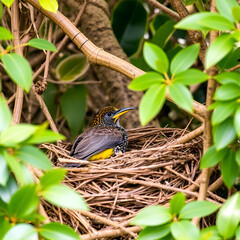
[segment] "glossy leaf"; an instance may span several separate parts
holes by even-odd
[[[217,63],[230,52],[233,48],[234,44],[234,40],[231,36],[230,34],[223,34],[215,39],[211,44],[207,50],[205,60],[205,64],[207,69],[211,67]]]
[[[221,149],[223,150],[217,151],[215,145],[214,145],[209,148],[208,149],[204,154],[201,160],[200,167],[200,169],[207,168],[211,167],[217,164],[222,160],[223,160],[226,155],[228,151],[227,148]]]
[[[15,83],[22,87],[24,90],[28,92],[30,89],[32,82],[32,70],[30,65],[28,61],[23,57],[19,55],[14,53],[9,53],[11,54],[5,54],[1,56],[2,61],[4,66],[4,68],[7,73]]]
[[[192,96],[188,88],[182,84],[178,83],[173,83],[175,84],[170,85],[168,89],[171,97],[178,106],[183,109],[187,111],[192,113],[193,111],[192,103],[193,101]]]
[[[0,26],[0,41],[13,39],[13,37],[10,31],[5,28]]]
[[[175,30],[174,27],[175,23],[174,21],[170,19],[161,26],[159,27],[151,40],[151,42],[157,45],[162,48],[164,48],[166,44],[169,40],[173,34]]]
[[[239,168],[235,160],[235,153],[233,149],[229,150],[227,154],[223,160],[222,159],[221,166],[221,172],[223,180],[227,187],[230,189],[233,185],[234,184],[237,177],[238,176]]]
[[[50,186],[51,185],[55,185],[60,183],[64,178],[67,171],[64,169],[60,169],[60,168],[58,169],[53,169],[45,173],[40,179],[40,183],[43,189],[44,189]]]
[[[5,186],[7,183],[10,173],[8,169],[7,163],[2,154],[1,153],[0,151],[0,185],[1,185]]]
[[[170,210],[172,214],[179,214],[185,203],[186,199],[185,195],[183,194],[185,193],[179,192],[175,194],[170,201]]]
[[[60,97],[60,102],[63,113],[66,118],[71,130],[72,136],[73,137],[75,137],[80,131],[83,126],[84,116],[85,116],[86,102],[86,98],[87,94],[86,87],[83,85],[79,85],[69,89]]]
[[[182,221],[178,222],[173,222],[171,225],[171,232],[175,239],[182,240],[199,240],[200,234],[200,232],[198,228],[194,224],[189,221]]]
[[[56,48],[52,43],[45,39],[41,39],[35,38],[33,39],[30,40],[30,42],[29,40],[27,44],[32,47],[44,50],[48,50],[52,51],[57,52],[57,49]]]
[[[139,91],[141,91],[145,90],[151,86],[155,84],[162,84],[164,80],[164,78],[161,74],[154,72],[148,72],[134,79],[133,80],[129,85],[128,88],[132,90]]]
[[[219,211],[217,215],[216,224],[218,231],[225,239],[229,239],[233,236],[238,225],[240,220],[240,193],[238,192],[234,194],[234,195],[227,199],[227,200],[223,205]]]
[[[12,196],[9,203],[9,213],[11,217],[14,217],[18,219],[26,218],[28,217],[36,211],[37,211],[39,201],[39,197],[37,196],[36,185],[27,185],[23,187],[22,187],[15,192]]]
[[[236,236],[236,240],[239,240],[240,238],[240,226],[238,226],[236,231],[235,238]]]
[[[193,44],[195,45],[191,45],[183,49],[179,52],[176,54],[171,63],[170,68],[172,74],[175,75],[186,70],[191,67],[196,60],[198,56],[199,50],[199,44]]]
[[[200,235],[200,240],[222,240],[222,238],[219,234],[217,229],[216,226],[210,226],[212,227],[205,228],[201,230]]]
[[[5,4],[8,8],[10,8],[14,0],[1,0],[1,2]]]
[[[39,4],[40,4],[42,8],[48,11],[56,13],[58,9],[58,2],[55,0],[39,0]]]
[[[238,4],[236,0],[216,0],[216,5],[218,10],[221,14],[222,15],[226,17],[231,21],[234,22],[234,17],[233,19],[232,11],[233,7],[238,7]]]
[[[143,52],[144,58],[150,67],[155,70],[161,73],[167,73],[168,71],[169,62],[167,57],[165,53],[161,48],[154,44],[147,42],[146,41],[143,48]]]
[[[238,60],[240,57],[240,53],[239,48],[233,48],[223,59],[217,63],[217,67],[219,68],[220,72],[224,71],[225,69],[229,69],[237,65],[238,64]],[[239,32],[239,40],[236,41],[240,41],[240,30]],[[233,73],[231,72],[222,72],[225,73]],[[234,37],[234,35],[230,35],[232,36],[233,39]],[[240,83],[238,80],[238,84],[240,85]],[[234,34],[237,33],[236,31]],[[232,72],[235,73],[237,72]],[[240,74],[239,72],[238,74]]]
[[[239,167],[240,167],[240,148],[236,151],[235,155],[236,161]]]
[[[8,128],[11,123],[12,117],[11,113],[2,96],[0,96],[0,133],[4,130]]]
[[[32,135],[33,135],[37,128],[33,125],[21,123],[22,124],[12,125],[1,134],[0,139],[0,144],[2,144],[4,146],[15,146],[19,143],[23,142]]]
[[[69,56],[63,60],[59,63],[56,69],[56,74],[58,79],[62,81],[73,81],[77,79],[82,79],[88,70],[89,68],[89,64],[84,54],[80,53],[81,54],[74,54]]]
[[[186,85],[198,84],[203,82],[207,80],[209,77],[208,75],[200,70],[196,69],[189,69],[185,71],[179,73],[174,76],[174,83],[180,83]]]
[[[233,120],[232,118],[228,118],[228,119],[221,123],[222,124],[216,125],[213,129],[213,137],[216,148],[218,150],[222,149],[229,145],[235,138],[236,137],[236,133],[233,124]]]
[[[52,166],[51,162],[47,157],[41,150],[34,146],[26,145],[24,145],[15,152],[15,156],[20,159],[24,162],[31,165],[31,166],[44,170],[49,170],[53,167]]]
[[[169,209],[166,208],[158,205],[154,205],[154,206],[147,207],[143,209],[132,219],[131,224],[135,225],[146,226],[153,226],[162,225],[171,221],[172,217],[172,216]]]
[[[12,176],[13,175],[10,175],[7,182],[6,186],[1,186],[0,184],[0,200],[5,201],[3,202],[8,203],[12,195],[16,192],[18,188],[17,184],[15,180]],[[5,207],[5,211],[7,208],[8,207]]]
[[[232,16],[233,16],[235,21],[238,22],[240,21],[240,6],[236,6],[232,8]]]
[[[0,216],[0,230],[1,228],[0,235],[0,239],[2,240],[4,235],[5,235],[7,231],[11,228],[11,226],[9,222],[10,221],[5,218],[6,217]]]
[[[57,222],[52,222],[44,225],[39,229],[40,235],[47,239],[51,240],[54,239],[74,240],[80,240],[80,238],[76,232],[73,229],[66,225],[63,225]]]
[[[191,219],[195,217],[204,217],[209,215],[215,212],[220,206],[214,203],[207,201],[193,201],[188,203],[182,208],[182,209],[179,215],[181,219]]]
[[[161,109],[165,101],[166,87],[166,85],[164,84],[156,84],[149,87],[149,88],[142,98],[139,107],[139,113],[140,121],[142,125],[145,125],[157,115]]]
[[[187,6],[188,6],[193,4],[198,0],[183,0],[183,1],[186,7]]]
[[[222,31],[229,30],[233,30],[235,27],[233,23],[227,18],[217,13],[209,13],[208,15],[203,18],[200,19],[198,23],[203,26],[209,28],[211,28],[213,30],[218,30]]]
[[[231,83],[238,84],[240,87],[240,83],[239,80],[240,74],[237,72],[223,72],[219,74],[214,77],[220,84],[226,84]]]
[[[214,95],[214,99],[216,100],[225,101],[234,99],[239,97],[240,90],[240,86],[237,85],[233,83],[229,83],[221,86],[217,89]]]
[[[37,232],[31,224],[23,223],[19,223],[21,224],[17,224],[10,229],[5,235],[3,238],[3,240],[38,240],[38,234]]]
[[[239,138],[240,136],[240,106],[239,106],[236,111],[234,115],[234,127],[236,132]]]
[[[160,239],[169,234],[170,232],[170,225],[168,224],[164,225],[156,226],[148,226],[143,229],[139,234],[137,239],[140,240],[155,240]]]
[[[43,192],[42,191],[42,196],[48,201],[53,204],[57,206],[63,207],[76,210],[80,209],[83,210],[88,210],[88,207],[81,195],[76,192],[72,189],[64,185],[58,184],[54,185],[50,185],[49,187],[45,188]]]
[[[239,104],[235,101],[223,101],[225,102],[220,102],[222,103],[218,105],[220,106],[217,106],[214,112],[213,112],[211,121],[213,126],[218,124],[222,122],[234,113],[236,109],[238,105]]]
[[[112,17],[112,27],[115,35],[122,48],[127,55],[130,56],[137,52],[139,45],[144,35],[147,21],[147,13],[141,1],[135,0],[122,0],[115,6]]]

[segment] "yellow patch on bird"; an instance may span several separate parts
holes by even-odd
[[[97,160],[110,158],[113,154],[114,153],[114,149],[112,147],[111,149],[107,149],[102,152],[101,152],[90,157],[88,160],[92,161]]]

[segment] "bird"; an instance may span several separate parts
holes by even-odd
[[[133,107],[118,109],[112,106],[107,106],[97,112],[94,119],[93,123],[93,127],[79,135],[74,142],[70,152],[70,156],[74,157],[81,160],[86,160],[91,161],[110,158],[111,156],[115,156],[118,152],[125,152],[128,144],[128,138],[126,130],[121,126],[119,121],[119,117],[128,112],[137,108]],[[69,165],[73,166],[76,164],[71,164]]]

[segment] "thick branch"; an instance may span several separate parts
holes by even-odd
[[[40,5],[37,0],[26,0],[35,7],[45,15],[55,22],[58,26],[62,28],[63,30],[70,38],[76,45],[86,56],[89,62],[93,64],[97,64],[117,71],[132,79],[136,77],[144,74],[145,72],[129,63],[113,55],[106,52],[102,49],[96,46],[73,25],[71,21],[58,11],[57,14],[44,10]],[[195,115],[200,121],[205,114],[206,109],[205,106],[195,101],[193,105]],[[166,96],[168,100],[172,101],[169,95]]]

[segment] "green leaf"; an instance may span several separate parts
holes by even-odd
[[[137,52],[138,49],[145,32],[147,21],[147,13],[141,1],[131,0],[124,0],[116,4],[112,14],[112,28],[115,35],[122,48],[127,55],[130,56]]]
[[[220,72],[226,70],[224,69],[229,69],[236,66],[238,64],[238,60],[240,57],[240,53],[239,48],[233,48],[222,60],[217,63],[217,66],[220,71]],[[233,73],[231,72],[222,72],[225,73]],[[238,81],[239,86],[240,85],[240,81]],[[230,35],[232,36],[233,39],[234,37],[234,35]],[[240,36],[240,30],[239,32],[239,38]],[[240,41],[240,37],[239,40],[237,41]],[[236,31],[235,33],[237,33]],[[238,74],[240,74],[239,72]]]
[[[0,3],[0,20],[2,18],[3,10],[3,8],[1,2]]]
[[[224,148],[230,144],[236,137],[236,133],[233,124],[233,119],[231,118],[229,118],[225,120],[225,121],[218,125],[214,126],[213,131],[213,137],[214,141],[217,151]]]
[[[238,22],[240,21],[240,6],[236,6],[232,8],[232,15],[237,23]]]
[[[0,239],[2,240],[4,235],[5,235],[7,231],[11,228],[11,226],[8,220],[4,217],[0,216],[0,230],[1,228],[0,235]]]
[[[158,205],[154,205],[154,206],[147,207],[143,209],[132,219],[131,224],[135,225],[146,226],[153,226],[162,225],[171,221],[172,217],[172,216],[169,209],[166,208]]]
[[[58,7],[58,2],[55,0],[39,0],[39,3],[43,9],[44,9],[51,12],[57,13]]]
[[[193,4],[198,0],[183,0],[183,1],[186,7],[187,6],[188,6]]]
[[[64,81],[73,81],[77,79],[83,79],[83,78],[86,74],[89,68],[89,64],[84,54],[80,53],[78,54],[74,54],[67,57],[59,63],[56,69],[56,75],[59,80]]]
[[[42,196],[48,201],[53,204],[57,206],[63,207],[76,210],[78,210],[79,209],[88,211],[88,207],[81,195],[77,193],[72,189],[71,188],[64,185],[58,184],[54,185],[50,185],[49,187],[45,188],[43,192],[42,191]]]
[[[162,239],[162,238],[170,233],[170,225],[168,224],[164,225],[158,226],[148,226],[143,229],[139,234],[137,239],[140,240],[155,240]]]
[[[239,168],[235,160],[235,153],[233,149],[230,149],[227,154],[223,160],[222,159],[221,166],[221,172],[223,180],[227,187],[230,189],[233,185],[234,184],[237,177],[238,176]]]
[[[185,71],[179,73],[174,76],[174,83],[180,83],[185,85],[189,85],[201,83],[207,80],[209,77],[208,75],[200,70],[196,69],[189,69]]]
[[[236,111],[234,115],[234,127],[236,132],[239,138],[240,136],[240,106],[239,106]]]
[[[26,92],[29,92],[32,82],[32,70],[30,65],[28,61],[23,57],[19,55],[14,53],[9,53],[11,54],[5,54],[1,56],[2,61],[4,66],[4,68],[7,73],[15,83],[22,87]]]
[[[219,211],[217,215],[216,224],[218,231],[224,239],[228,239],[232,237],[233,236],[238,225],[240,220],[240,193],[238,192],[234,194],[234,195],[227,199],[227,200],[223,205]]]
[[[212,117],[211,121],[213,126],[218,124],[222,122],[226,119],[231,115],[233,114],[233,113],[236,109],[238,105],[239,104],[235,101],[223,101],[225,102],[220,102],[222,103],[218,105],[212,115]]]
[[[220,206],[212,202],[206,201],[193,201],[188,203],[182,208],[182,209],[179,215],[181,219],[191,219],[195,217],[204,217],[209,215],[215,212]]]
[[[226,101],[234,99],[239,97],[240,90],[240,86],[237,85],[233,83],[228,83],[219,87],[216,91],[214,95],[214,99],[217,100],[222,101]]]
[[[64,178],[67,171],[64,169],[60,169],[60,168],[58,169],[53,169],[45,173],[40,179],[40,183],[43,189],[44,189],[50,186],[51,185],[55,185],[60,183]]]
[[[236,151],[235,155],[236,161],[239,167],[240,167],[240,148]]]
[[[189,90],[185,85],[178,83],[174,83],[168,87],[169,91],[171,97],[178,106],[183,109],[187,111],[192,113],[193,111],[192,101],[193,102],[192,96]]]
[[[240,86],[239,78],[240,76],[238,72],[223,72],[219,74],[214,77],[220,84],[226,84],[231,83],[238,84]]]
[[[14,0],[1,0],[1,2],[5,4],[8,8],[10,8]]]
[[[217,63],[224,57],[233,49],[234,45],[234,40],[231,36],[230,34],[222,34],[222,35],[216,38],[211,44],[207,50],[205,58],[205,65],[207,69],[208,69]]]
[[[170,210],[172,214],[179,214],[181,210],[185,204],[186,198],[184,194],[185,193],[179,192],[175,194],[170,201]]]
[[[162,48],[164,48],[166,44],[169,40],[173,34],[175,30],[174,27],[175,23],[174,21],[170,19],[157,29],[157,30],[155,34],[151,40],[151,42],[157,45]]]
[[[73,137],[75,137],[80,131],[82,129],[85,115],[86,103],[86,98],[87,94],[86,87],[83,85],[79,85],[69,89],[60,97],[60,102],[63,113],[66,118],[71,130],[72,136]],[[77,115],[76,117],[76,113],[78,113]]]
[[[22,187],[15,192],[12,196],[9,203],[9,213],[11,217],[14,217],[18,219],[27,218],[37,211],[39,201],[39,197],[37,196],[36,185],[27,185],[23,187]]]
[[[164,79],[164,78],[161,74],[154,72],[148,72],[140,76],[135,78],[129,85],[128,87],[129,89],[137,91],[141,91],[145,90],[151,86],[155,84],[159,84],[163,83]]]
[[[57,49],[56,48],[52,43],[45,39],[43,39],[33,38],[35,39],[31,39],[27,44],[32,47],[44,50],[48,50],[52,51],[57,52]]]
[[[189,221],[182,221],[178,222],[173,222],[171,225],[171,232],[175,239],[180,240],[199,240],[200,234],[200,232],[198,228],[194,224]]]
[[[166,85],[164,84],[156,84],[149,87],[149,88],[142,98],[139,107],[139,113],[140,121],[142,125],[145,125],[157,115],[161,109],[164,103],[165,99],[166,89]]]
[[[21,186],[25,185],[27,181],[26,180],[24,174],[23,169],[21,165],[17,159],[13,156],[11,155],[6,151],[4,151],[3,154],[4,157],[7,162],[7,163],[9,167],[12,171],[19,182]]]
[[[196,60],[198,56],[199,50],[199,44],[193,44],[183,49],[179,52],[176,54],[171,63],[170,68],[172,74],[175,75],[184,71],[191,67]]]
[[[216,0],[216,5],[218,10],[221,14],[222,15],[226,17],[231,21],[234,22],[234,17],[233,19],[232,11],[233,7],[238,7],[238,4],[236,0]]]
[[[51,240],[55,239],[73,240],[80,240],[80,238],[76,232],[70,227],[66,225],[63,225],[57,222],[52,222],[42,226],[39,230],[40,235],[47,239]]]
[[[143,53],[145,61],[146,61],[151,68],[161,73],[167,73],[168,71],[169,62],[167,57],[165,53],[161,48],[154,44],[147,42],[145,42],[143,49]]]
[[[206,18],[210,16],[214,16],[215,14],[220,15],[216,13],[206,12],[202,12],[204,13],[196,13],[188,16],[183,19],[175,25],[175,28],[183,29],[187,30],[191,29],[195,30],[208,31],[212,29],[211,25],[210,27],[205,26],[199,22],[201,21],[201,20]]]
[[[9,31],[5,28],[0,26],[0,41],[13,39],[13,37],[10,31]]]
[[[13,147],[22,142],[23,142],[32,135],[33,135],[37,128],[33,125],[21,123],[22,124],[11,125],[9,128],[2,132],[2,133],[0,136],[0,145]]]
[[[236,231],[235,238],[236,236],[236,240],[239,240],[240,238],[240,226],[238,226]]]
[[[228,151],[227,148],[221,149],[223,150],[217,151],[215,145],[214,145],[209,148],[208,149],[204,154],[201,160],[200,167],[200,169],[207,168],[211,167],[219,163],[224,158]]]
[[[18,188],[17,184],[15,180],[12,176],[13,175],[10,175],[8,180],[6,186],[1,186],[0,184],[0,200],[5,201],[3,202],[8,203],[12,195],[16,192]],[[5,210],[7,209],[6,207]],[[1,207],[1,203],[0,205]]]
[[[38,234],[37,232],[32,225],[25,223],[19,223],[21,224],[17,224],[10,229],[5,235],[3,238],[3,240],[38,240]]]
[[[240,30],[236,30],[231,34],[232,38],[234,38],[238,43],[240,40]]]
[[[19,158],[20,159],[24,162],[30,165],[43,170],[48,170],[52,169],[52,165],[51,162],[43,152],[35,146],[25,145],[18,149],[15,153],[15,157]]]
[[[6,186],[8,179],[10,174],[8,168],[7,163],[2,154],[1,153],[0,151],[0,185]]]
[[[1,95],[0,98],[0,133],[4,130],[8,128],[11,123],[12,117],[11,113],[8,107],[5,103],[5,101]]]
[[[222,240],[222,238],[219,234],[217,230],[216,226],[210,226],[212,227],[205,228],[201,230],[200,235],[200,240]]]
[[[213,30],[218,30],[222,31],[233,30],[235,27],[233,23],[227,18],[217,13],[209,13],[208,16],[206,16],[198,21],[199,24],[205,27],[210,28]]]

